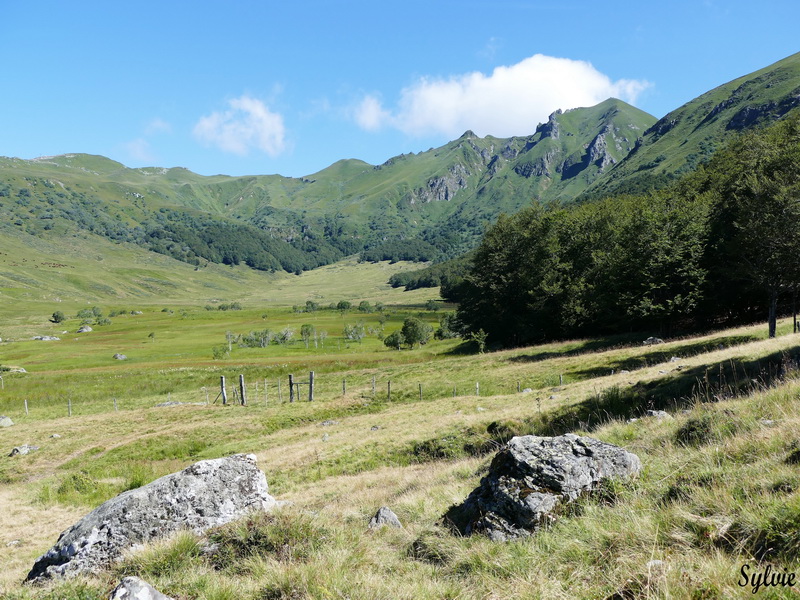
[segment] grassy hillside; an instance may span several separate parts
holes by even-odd
[[[514,212],[534,199],[552,199],[580,192],[610,165],[622,159],[653,118],[616,99],[597,106],[556,114],[532,136],[508,139],[478,138],[470,132],[438,149],[395,157],[378,167],[356,160],[343,160],[300,180],[277,175],[237,177],[196,175],[185,169],[131,169],[103,157],[78,154],[39,158],[32,160],[0,158],[0,206],[9,216],[8,227],[44,238],[87,230],[116,241],[128,242],[195,264],[245,262],[262,270],[306,270],[390,240],[425,239],[434,255],[455,254],[470,246],[500,212]],[[251,246],[226,255],[227,246],[242,246],[242,237],[250,237],[271,256],[251,260],[255,251]],[[222,248],[210,249],[204,245],[212,238]]]
[[[6,568],[0,576],[4,598],[102,598],[121,574],[141,575],[175,598],[461,598],[752,597],[751,590],[737,585],[742,564],[800,570],[797,551],[800,477],[797,470],[796,340],[782,321],[778,339],[768,340],[761,325],[643,347],[639,337],[573,341],[481,355],[461,354],[457,341],[436,341],[416,350],[388,350],[372,334],[359,343],[342,339],[343,325],[362,319],[368,328],[392,331],[411,313],[435,323],[436,313],[386,301],[383,313],[295,312],[285,304],[308,297],[290,287],[273,292],[263,288],[241,299],[242,311],[210,309],[183,296],[179,301],[144,304],[142,314],[120,314],[88,334],[73,333],[81,321],[70,311],[66,322],[49,326],[43,303],[5,305],[2,365],[25,367],[28,373],[4,373],[0,410],[17,424],[0,432],[1,448],[30,443],[42,449],[24,457],[0,457],[0,556]],[[236,452],[256,453],[275,496],[294,503],[276,516],[230,527],[217,534],[236,560],[220,562],[199,552],[198,540],[183,535],[128,558],[111,572],[48,589],[23,589],[18,584],[36,557],[51,546],[60,531],[108,497],[199,460]],[[638,480],[609,487],[602,496],[585,500],[535,538],[507,544],[451,536],[437,523],[440,515],[477,485],[495,447],[514,433],[554,433],[580,431],[636,451],[646,468]],[[296,343],[258,348],[233,347],[225,357],[213,359],[211,346],[225,345],[227,332],[295,328],[304,322],[329,332],[323,347]],[[250,401],[247,407],[213,403],[220,375],[245,374]],[[352,264],[304,274],[334,286],[335,281],[365,282],[357,297],[370,298],[367,265]],[[314,369],[319,386],[316,402],[286,403],[286,376]],[[384,503],[394,508],[406,527],[402,530],[366,533],[368,517]],[[51,334],[57,327],[70,332],[56,343],[24,339],[31,330]],[[628,420],[648,408],[666,408],[674,418]],[[124,307],[109,299],[99,304],[105,315]],[[276,552],[268,540],[283,540],[290,552]],[[185,402],[183,406],[155,407],[166,400]],[[114,351],[128,354],[128,361],[112,360]],[[282,403],[278,399],[277,379],[283,380]]]
[[[588,188],[582,198],[587,199],[623,193],[636,193],[649,189],[662,187],[682,174],[692,171],[700,164],[708,160],[715,150],[740,131],[756,126],[767,125],[800,107],[800,52],[757,71],[715,88],[669,113],[645,131],[635,149],[628,157]]]

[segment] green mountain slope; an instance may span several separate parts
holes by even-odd
[[[486,226],[502,212],[514,212],[534,200],[563,200],[580,192],[608,168],[625,157],[640,134],[656,119],[618,100],[611,99],[597,106],[556,113],[531,136],[506,139],[475,136],[471,131],[441,147],[421,153],[397,156],[376,167],[357,160],[343,160],[305,178],[288,178],[277,175],[237,177],[197,175],[185,169],[131,168],[103,157],[78,154],[28,160],[0,159],[0,206],[11,215],[14,226],[32,235],[64,234],[76,229],[94,232],[117,241],[127,241],[198,265],[206,261],[236,264],[243,262],[260,269],[299,271],[395,240],[417,240],[423,259],[456,254],[474,245]]]
[[[26,160],[0,157],[0,209],[6,217],[0,227],[44,238],[90,232],[119,243],[126,242],[199,266],[209,263],[244,264],[260,270],[300,272],[360,251],[371,259],[435,260],[457,256],[474,247],[485,229],[500,213],[513,213],[532,202],[570,202],[661,187],[705,161],[718,146],[740,130],[780,118],[800,105],[800,58],[798,54],[710,91],[659,120],[615,98],[595,106],[554,113],[532,135],[512,138],[478,137],[470,131],[437,149],[397,156],[376,167],[355,159],[342,160],[303,179],[275,175],[243,176],[201,176],[182,168],[129,168],[105,157],[77,154]]]
[[[800,52],[760,70],[713,89],[668,114],[648,129],[627,158],[592,184],[583,195],[583,200],[623,193],[634,193],[663,186],[707,160],[720,145],[742,130],[769,123],[800,107]]]

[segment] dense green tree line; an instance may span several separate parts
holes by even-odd
[[[656,329],[666,333],[679,329],[693,329],[769,316],[771,335],[780,301],[790,299],[800,281],[800,120],[794,118],[779,122],[768,129],[746,133],[715,154],[708,163],[670,188],[645,195],[618,197],[576,206],[533,206],[513,216],[503,216],[487,233],[475,254],[469,274],[463,283],[445,291],[448,299],[460,301],[458,316],[469,332],[486,331],[491,342],[512,345],[577,335]]]

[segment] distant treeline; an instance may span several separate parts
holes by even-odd
[[[434,264],[425,268],[411,271],[406,271],[392,275],[389,280],[389,284],[393,287],[403,287],[407,290],[436,287],[442,287],[442,295],[448,295],[450,289],[461,284],[472,263],[474,252],[470,252],[463,256],[440,263]]]
[[[769,318],[772,334],[779,300],[792,298],[800,284],[800,122],[794,117],[765,129],[744,134],[716,153],[709,162],[668,189],[646,195],[618,197],[576,206],[532,206],[515,215],[502,217],[485,235],[464,281],[443,291],[444,298],[460,302],[458,317],[468,332],[487,332],[490,341],[507,346],[572,336],[641,330],[670,331]]]

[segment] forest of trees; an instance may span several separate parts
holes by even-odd
[[[775,333],[775,318],[781,302],[791,303],[800,281],[800,121],[797,117],[778,122],[767,129],[745,133],[714,155],[710,161],[669,188],[646,195],[618,197],[574,206],[532,206],[512,216],[503,216],[485,235],[464,281],[443,290],[445,298],[460,302],[458,317],[467,332],[485,331],[492,344],[517,345],[570,336],[651,330],[665,333],[768,318],[770,335]]]

